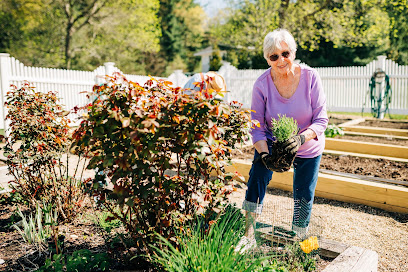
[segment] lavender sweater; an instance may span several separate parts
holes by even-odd
[[[327,126],[328,120],[326,109],[326,98],[322,88],[321,80],[316,70],[306,66],[301,65],[301,74],[299,84],[294,94],[288,99],[282,97],[277,90],[273,82],[270,72],[271,67],[263,73],[256,81],[253,88],[252,99],[252,111],[251,115],[252,119],[259,121],[260,127],[253,128],[251,132],[253,143],[262,140],[272,139],[273,137],[270,127],[272,118],[278,118],[278,114],[282,115],[284,114],[288,117],[293,117],[298,123],[301,132],[307,129],[311,129],[316,133],[317,137],[303,144],[296,155],[303,158],[312,158],[322,154],[325,144],[325,139],[324,132]]]

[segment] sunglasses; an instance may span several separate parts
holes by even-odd
[[[283,56],[284,58],[288,58],[290,54],[290,52],[288,51],[283,51],[281,55],[277,54],[272,54],[274,55],[269,56],[269,58],[271,61],[275,61],[279,59],[280,56]]]

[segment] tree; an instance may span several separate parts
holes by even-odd
[[[215,47],[211,57],[210,60],[210,66],[209,70],[214,71],[218,71],[222,65],[222,61],[220,51],[217,47]]]
[[[61,67],[63,60],[61,54],[62,50],[60,38],[63,33],[58,26],[62,24],[61,18],[59,13],[52,9],[50,0],[44,0],[32,1],[26,0],[6,0],[1,2],[0,21],[5,23],[0,31],[2,35],[2,51],[8,53],[22,61],[27,65],[47,65],[50,67]]]
[[[390,28],[387,14],[375,0],[364,1],[316,0],[294,1],[284,0],[280,1],[268,0],[242,0],[230,9],[226,22],[216,23],[211,26],[211,33],[218,36],[219,42],[230,46],[247,48],[251,45],[255,47],[254,56],[250,59],[257,60],[263,55],[262,51],[263,39],[267,33],[279,27],[288,29],[294,36],[301,51],[314,51],[319,49],[322,41],[327,46],[331,44],[333,49],[340,47],[356,48],[363,47],[386,49],[388,42],[387,30]]]
[[[389,32],[390,46],[388,52],[388,56],[395,61],[402,65],[408,65],[408,35],[407,31],[408,27],[408,4],[406,0],[392,0],[385,2],[385,10],[387,11],[390,21],[391,28]]]
[[[84,0],[80,1],[70,0],[58,0],[54,2],[57,8],[63,9],[66,18],[65,23],[65,59],[66,69],[70,69],[73,56],[72,47],[72,42],[74,34],[75,34],[85,26],[89,24],[91,20],[96,19],[100,12],[103,7],[107,4],[109,0]]]
[[[99,20],[92,20],[88,26],[77,34],[74,40],[77,52],[73,59],[74,67],[83,67],[89,69],[108,61],[114,61],[116,65],[124,72],[129,73],[152,73],[151,64],[161,62],[157,57],[157,53],[159,50],[159,39],[160,35],[159,22],[157,15],[159,5],[159,1],[143,0],[117,0],[107,4],[105,9],[101,11]],[[90,37],[84,41],[81,37]]]
[[[192,0],[160,0],[160,4],[159,15],[161,26],[162,35],[160,41],[160,50],[167,62],[169,63],[173,62],[176,58],[178,56],[185,61],[189,70],[192,71],[198,62],[197,61],[193,54],[198,48],[201,48],[204,33],[203,24],[205,17],[203,9]]]
[[[248,0],[244,0],[231,8],[225,13],[221,15],[226,17],[226,20],[214,20],[210,26],[209,35],[217,37],[213,39],[219,44],[223,44],[230,45],[234,48],[243,48],[254,47],[257,52],[262,51],[263,39],[268,32],[278,27],[278,15],[276,12],[278,6],[276,1],[264,0],[258,0],[254,1]]]
[[[146,73],[150,63],[145,64],[149,58],[159,50],[159,42],[160,30],[157,15],[160,0],[91,0],[82,1],[76,0],[40,0],[36,1],[28,0],[5,0],[0,3],[0,22],[9,22],[10,28],[0,30],[0,34],[6,38],[0,42],[1,49],[9,53],[27,65],[91,70],[107,61],[114,61],[124,72],[131,73],[137,72]]]

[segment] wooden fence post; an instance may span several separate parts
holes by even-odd
[[[2,111],[0,111],[0,116],[3,122],[4,135],[7,137],[9,136],[8,126],[8,122],[6,122],[7,109],[4,104],[6,100],[6,94],[10,87],[11,72],[11,68],[10,55],[6,53],[0,53],[0,92],[1,98],[0,102],[2,107]]]
[[[188,78],[183,72],[182,70],[175,70],[168,78],[168,80],[172,82],[175,87],[183,87],[186,82],[187,82]]]
[[[105,64],[104,62],[105,71],[105,75],[112,76],[112,75],[115,71],[114,70],[115,66],[114,68],[115,63],[113,62],[106,62]]]
[[[223,99],[224,102],[229,103],[231,99],[229,94],[231,91],[231,78],[233,77],[233,73],[238,70],[237,69],[237,68],[232,65],[228,62],[225,62],[223,66],[219,69],[218,73],[222,76],[223,76],[226,84],[226,92]]]

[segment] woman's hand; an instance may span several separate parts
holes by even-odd
[[[272,155],[267,152],[261,152],[260,155],[262,161],[266,168],[272,171],[276,171],[275,165],[276,161],[276,157]]]
[[[305,143],[305,136],[302,134],[298,135],[293,136],[289,139],[283,143],[283,146],[285,153],[289,154],[296,155],[297,152],[301,145]]]

